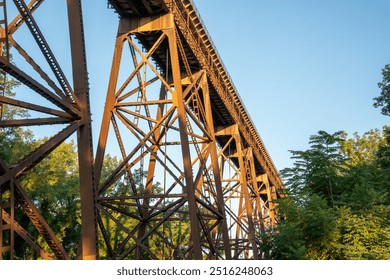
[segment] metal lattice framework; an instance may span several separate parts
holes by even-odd
[[[281,194],[282,184],[275,168],[191,0],[126,0],[110,0],[108,5],[119,14],[119,23],[102,122],[94,159],[93,152],[88,82],[81,7],[81,0],[67,0],[68,17],[71,51],[72,78],[67,77],[34,17],[43,1],[3,0],[0,4],[0,42],[2,51],[0,59],[1,76],[5,80],[10,76],[22,83],[30,92],[44,98],[49,106],[1,95],[0,104],[24,108],[43,114],[44,117],[0,121],[0,128],[53,125],[62,125],[60,130],[11,166],[0,158],[0,258],[14,258],[15,233],[19,236],[43,259],[70,259],[69,255],[20,181],[28,173],[64,141],[77,134],[81,215],[81,227],[78,258],[83,259],[105,258],[110,259],[255,259],[266,257],[266,252],[259,252],[259,234],[276,223],[275,201]],[[44,69],[14,37],[21,25],[26,27],[34,40],[27,42],[38,47],[47,64]],[[50,249],[46,249],[18,223],[14,212],[20,208]],[[23,58],[29,67],[26,71],[10,61],[11,50]],[[108,172],[105,166],[105,157],[112,150],[118,151],[118,159]],[[7,19],[7,7],[12,3],[18,12],[12,22]],[[5,81],[1,89],[4,94]]]

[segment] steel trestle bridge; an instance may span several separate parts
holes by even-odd
[[[96,151],[93,149],[90,100],[94,94],[89,89],[81,0],[67,0],[67,26],[69,33],[71,75],[65,72],[42,29],[43,24],[38,15],[44,0],[0,0],[1,87],[0,102],[2,112],[5,105],[29,110],[31,117],[0,120],[0,128],[44,126],[60,127],[54,135],[45,139],[40,145],[14,163],[9,163],[0,157],[0,259],[23,258],[14,254],[15,242],[20,239],[35,251],[37,258],[48,259],[72,259],[57,233],[47,221],[35,201],[23,184],[23,179],[69,137],[77,136],[80,210],[79,222],[81,226],[77,259],[259,259],[268,257],[258,248],[261,241],[259,233],[271,228],[277,223],[276,200],[283,195],[283,186],[276,169],[195,7],[191,0],[108,0],[108,7],[120,16],[114,47],[112,64]],[[45,102],[36,102],[6,95],[6,81],[11,78],[17,80],[33,95],[39,96]],[[118,153],[116,165],[108,171],[104,161],[113,146]],[[25,228],[16,213],[22,213],[32,226]],[[28,32],[31,40],[17,40],[17,32]],[[21,64],[12,62],[17,55],[25,62]],[[10,8],[17,12],[15,18],[10,18]],[[96,5],[106,5],[103,1],[94,1]],[[45,59],[34,59],[37,53]],[[35,51],[26,50],[34,44]]]

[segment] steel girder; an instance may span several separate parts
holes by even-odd
[[[80,240],[79,257],[83,259],[95,259],[97,255],[97,242],[95,214],[95,203],[93,187],[93,160],[87,71],[86,67],[81,6],[81,0],[67,0],[68,14],[68,28],[70,36],[72,75],[72,84],[64,72],[34,16],[35,11],[39,10],[43,0],[33,0],[28,3],[22,0],[7,1],[8,7],[12,6],[13,10],[17,12],[12,21],[7,20],[7,7],[5,0],[0,2],[2,18],[0,28],[0,46],[2,50],[0,64],[2,78],[11,77],[20,82],[31,97],[29,102],[17,97],[6,97],[3,93],[0,97],[1,104],[26,109],[35,114],[41,116],[35,118],[1,119],[0,126],[3,130],[12,127],[49,126],[54,130],[59,128],[52,136],[45,139],[38,147],[34,148],[15,162],[7,163],[0,158],[0,207],[1,211],[0,236],[0,258],[22,258],[14,255],[15,238],[16,234],[29,244],[39,257],[45,259],[66,259],[70,258],[56,234],[41,214],[34,198],[30,197],[21,182],[33,168],[40,164],[54,150],[67,139],[77,133],[77,138],[80,185],[81,213],[82,225]],[[24,220],[28,220],[38,234],[38,238],[32,236],[16,219],[15,210],[24,213]],[[30,34],[34,40],[18,42],[17,38],[19,30]],[[9,62],[11,56],[18,56],[23,63],[18,64]],[[38,54],[28,50],[33,46],[39,50]],[[33,53],[37,57],[42,57],[37,59],[33,57]],[[54,125],[62,124],[60,128]]]
[[[171,13],[153,18],[121,20],[117,37],[111,74],[95,165],[98,192],[99,224],[102,236],[105,241],[106,253],[107,258],[164,259],[209,259],[230,258],[230,249],[222,191],[217,161],[217,154],[206,74],[204,70],[194,73],[188,68],[184,74],[179,64],[186,60]],[[106,179],[101,177],[105,152],[115,141],[123,156],[117,168]],[[164,69],[152,60],[156,52],[165,54]],[[144,51],[136,42],[136,38],[148,40],[150,48]],[[115,236],[119,239],[114,241],[108,237],[115,226],[124,234]],[[122,84],[118,81],[122,68],[127,75]],[[109,140],[110,128],[115,136],[113,140]],[[171,230],[187,231],[174,235]],[[124,64],[127,54],[129,63]]]
[[[229,229],[230,242],[234,259],[254,259],[263,258],[268,256],[268,252],[260,252],[258,248],[261,242],[259,234],[274,226],[275,222],[275,206],[274,202],[276,198],[273,192],[266,174],[257,176],[255,169],[252,148],[244,148],[237,124],[225,127],[217,127],[215,134],[217,138],[224,137],[225,143],[219,149],[219,159],[224,192],[224,199]]]
[[[209,90],[210,78],[208,69],[192,67],[187,57],[182,36],[172,13],[149,17],[121,18],[116,41],[111,73],[95,165],[95,171],[98,194],[98,215],[101,237],[104,241],[104,256],[108,258],[155,259],[256,259],[265,255],[259,251],[259,233],[274,223],[273,208],[269,181],[265,174],[258,176],[255,170],[252,148],[244,148],[238,125],[214,128],[216,121],[213,116]],[[102,178],[104,155],[108,149],[112,149],[114,142],[122,157],[114,171]],[[184,240],[172,235],[172,227],[188,231]],[[260,198],[265,190],[267,199]],[[234,148],[235,154],[229,154]]]
[[[0,127],[22,127],[36,125],[63,125],[57,133],[15,163],[9,164],[0,159],[0,258],[14,258],[15,234],[21,237],[43,259],[69,259],[68,254],[20,181],[66,139],[77,133],[79,161],[81,210],[81,229],[78,255],[79,259],[93,259],[98,256],[103,259],[255,259],[267,257],[267,252],[259,252],[259,233],[275,224],[275,203],[279,179],[258,140],[252,136],[251,123],[229,91],[233,88],[221,66],[211,62],[219,59],[212,53],[205,55],[202,43],[207,34],[198,28],[196,12],[184,11],[184,6],[167,0],[162,14],[159,7],[145,6],[146,10],[154,11],[152,16],[121,17],[119,24],[101,129],[95,158],[93,162],[88,82],[83,34],[83,27],[80,0],[67,0],[71,49],[72,83],[67,78],[33,16],[43,0],[32,0],[27,4],[22,0],[12,1],[20,12],[10,24],[0,19],[0,43],[3,47],[0,65],[3,77],[11,76],[18,80],[33,94],[41,96],[49,105],[4,96],[0,96],[1,104],[25,108],[44,115],[44,117],[13,120],[0,119]],[[14,34],[21,26],[27,26],[48,66],[45,71],[27,50],[15,39]],[[23,211],[48,246],[44,246],[16,221],[15,211],[17,207]],[[9,62],[9,46],[28,63],[34,74],[30,76],[20,67]],[[211,95],[211,87],[225,105],[224,114],[230,114],[229,120],[222,124]],[[6,11],[5,1],[0,1],[0,8]],[[110,159],[110,166],[104,163]],[[259,161],[264,168],[259,169]]]

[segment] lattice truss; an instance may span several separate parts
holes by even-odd
[[[192,258],[196,247],[203,245],[206,254],[223,255],[220,249],[224,246],[216,241],[218,236],[222,234],[224,211],[222,203],[222,192],[215,185],[211,146],[215,146],[209,109],[204,106],[207,95],[207,85],[204,72],[182,76],[179,65],[178,40],[175,28],[163,31],[152,31],[156,39],[149,50],[142,51],[136,44],[135,34],[130,32],[122,35],[117,38],[115,51],[96,163],[96,173],[98,177],[105,148],[115,142],[121,153],[122,159],[121,164],[105,179],[97,177],[101,183],[98,189],[99,225],[107,247],[108,256],[116,258],[142,258],[142,254],[147,254],[151,258]],[[158,69],[158,64],[151,60],[156,51],[165,53],[164,69]],[[114,223],[124,233],[118,241],[109,238]],[[130,73],[123,82],[119,82],[121,68]],[[193,242],[188,243],[190,235]],[[130,228],[125,224],[131,224]]]
[[[31,149],[13,160],[0,158],[0,228],[0,258],[24,258],[14,250],[16,242],[25,242],[35,251],[38,258],[51,259],[69,259],[70,257],[57,236],[62,232],[54,225],[49,225],[41,213],[40,204],[37,198],[30,197],[28,187],[30,171],[36,168],[42,168],[42,164],[58,146],[77,132],[78,136],[79,160],[80,183],[83,187],[80,192],[81,199],[90,202],[88,211],[83,205],[83,215],[90,211],[90,221],[88,227],[94,228],[94,212],[92,186],[92,169],[93,159],[90,129],[90,117],[88,105],[88,85],[85,59],[80,1],[67,0],[68,7],[69,25],[63,5],[58,5],[65,14],[65,21],[58,19],[56,32],[63,32],[66,41],[71,43],[72,53],[60,62],[52,49],[53,44],[46,39],[54,37],[43,33],[41,27],[46,25],[44,14],[48,12],[42,4],[44,0],[33,0],[28,3],[22,0],[7,1],[3,0],[0,4],[0,35],[0,46],[1,52],[0,63],[2,84],[0,100],[1,106],[1,116],[0,125],[3,138],[11,129],[40,127],[45,133],[46,138],[31,145]],[[9,84],[11,80],[19,86],[14,90],[18,92],[15,96],[5,94],[11,91]],[[12,116],[12,112],[24,108],[25,113]],[[70,67],[67,74],[63,69],[64,65]],[[95,255],[86,249],[83,254]],[[43,182],[54,178],[41,178]],[[65,52],[57,47],[57,52]],[[69,29],[72,35],[68,38]],[[92,241],[94,247],[97,242]]]
[[[274,220],[271,189],[266,175],[256,177],[251,148],[243,149],[237,125],[215,129],[209,92],[209,83],[206,70],[190,67],[180,34],[175,25],[172,14],[142,20],[122,20],[119,27],[108,90],[105,110],[96,159],[95,173],[99,182],[98,192],[99,224],[106,248],[104,253],[110,258],[197,259],[258,258],[258,233],[267,226],[273,226]],[[114,145],[121,153],[120,165],[108,176],[102,178],[103,160],[106,149],[112,149]],[[113,239],[114,231],[122,231]]]

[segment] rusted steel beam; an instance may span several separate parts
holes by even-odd
[[[16,32],[16,31],[25,21],[21,14],[18,14],[11,23],[10,22],[8,26],[9,34],[11,35]],[[30,14],[33,14],[36,9],[45,1],[43,0],[31,0],[27,5]]]
[[[74,122],[65,128],[45,142],[28,155],[11,167],[13,174],[18,178],[30,170],[49,154],[62,143],[80,126],[80,122]]]
[[[69,259],[69,257],[62,245],[46,221],[40,213],[19,183],[15,181],[15,197],[19,205],[23,208],[25,213],[29,218],[40,234],[45,240],[52,251],[54,255],[57,259],[65,259],[63,260]]]
[[[267,198],[266,203],[267,210],[269,219],[268,226],[272,228],[275,226],[276,222],[276,201],[277,199],[276,194],[270,184],[268,178],[267,174],[263,174],[257,177],[257,181],[260,185],[259,191],[261,192],[264,191]]]
[[[123,43],[125,39],[126,41],[126,36],[118,36],[116,39],[111,70],[107,92],[106,101],[103,114],[103,119],[101,125],[95,160],[94,172],[95,176],[95,184],[98,185],[101,176],[101,171],[103,167],[103,161],[104,159],[109,130],[111,117],[115,102],[115,94],[117,86],[119,73],[122,54],[123,48]],[[94,187],[98,190],[98,186]]]
[[[258,259],[258,251],[256,241],[254,224],[253,217],[253,205],[251,204],[249,190],[249,186],[250,186],[248,181],[247,174],[249,168],[248,164],[244,160],[244,156],[240,139],[239,135],[236,134],[232,136],[235,138],[238,154],[239,167],[241,172],[240,178],[241,180],[241,189],[243,192],[243,207],[242,211],[246,210],[245,211],[247,216],[248,230],[249,228],[248,237],[252,246],[253,254],[254,259]]]
[[[11,105],[26,109],[48,114],[63,118],[67,118],[69,121],[73,119],[73,117],[67,113],[62,111],[46,107],[31,103],[13,99],[4,96],[0,96],[0,101],[1,103]]]
[[[217,199],[220,213],[221,211],[222,218],[222,225],[221,229],[222,233],[222,241],[226,257],[228,260],[232,258],[231,254],[231,250],[229,241],[229,237],[227,221],[228,217],[224,206],[225,202],[224,202],[221,178],[221,173],[220,168],[218,164],[217,145],[214,132],[215,132],[214,123],[212,112],[207,76],[203,73],[201,81],[201,87],[203,95],[203,101],[205,109],[205,119],[206,125],[211,133],[212,141],[210,146],[211,162],[215,182]]]
[[[0,1],[0,48],[0,56],[1,56],[5,57],[7,62],[9,62],[9,35],[8,22],[7,3],[5,0],[1,0],[3,1]],[[4,88],[2,89],[3,93],[4,93]],[[3,109],[1,106],[1,110]],[[4,78],[5,80],[5,75]]]
[[[42,259],[47,260],[51,260],[53,259],[51,255],[47,252],[38,244],[37,244],[36,240],[32,237],[30,235],[22,226],[15,221],[13,226],[16,233],[26,241]],[[5,211],[1,208],[2,212],[0,216],[6,224],[10,225],[11,221],[10,215]],[[5,227],[5,225],[4,224],[3,227],[3,231]],[[0,255],[2,252],[2,250],[0,250]],[[1,259],[1,254],[0,256],[0,261]],[[10,248],[7,249],[11,249],[11,246]]]
[[[248,145],[252,147],[257,147],[254,151],[256,158],[261,166],[270,177],[272,184],[279,188],[283,188],[283,185],[279,177],[276,169],[252,121],[245,108],[231,79],[208,34],[195,8],[190,0],[176,1],[164,0],[174,14],[178,26],[197,59],[204,69],[209,69],[208,73],[211,82],[217,93],[224,103],[230,115],[239,126],[240,131]]]
[[[223,190],[220,179],[214,177],[219,174],[217,160],[216,143],[212,126],[213,120],[208,92],[206,72],[192,73],[188,66],[186,75],[182,73],[182,62],[188,64],[181,48],[180,40],[171,14],[140,19],[121,19],[114,54],[112,69],[95,166],[96,173],[99,174],[109,135],[108,130],[112,127],[122,155],[122,160],[119,164],[98,187],[99,223],[105,242],[109,243],[108,230],[103,221],[107,218],[113,221],[118,229],[128,235],[115,249],[111,244],[107,244],[107,253],[112,257],[156,258],[159,253],[145,247],[149,239],[163,229],[165,222],[181,221],[177,215],[190,226],[191,234],[187,239],[186,249],[176,256],[193,259],[213,258],[230,258],[228,230],[224,210]],[[142,181],[142,192],[131,180],[127,188],[135,195],[125,195],[110,194],[110,188],[123,177],[132,178],[136,165],[144,166],[144,159],[146,168],[145,177]],[[133,64],[129,69],[130,74],[124,82],[118,85],[118,75],[122,57],[125,53],[125,43],[128,43]],[[166,189],[164,182],[163,195],[156,194],[154,188],[157,172],[161,169],[172,180]],[[126,215],[137,221],[132,229],[125,229],[124,223],[115,218],[114,212],[122,216]],[[144,34],[153,34],[148,40],[151,46],[143,50],[133,41],[134,37],[140,38]],[[156,53],[165,53],[165,69],[157,70],[155,63],[151,61]],[[127,144],[124,135],[130,133],[135,141],[132,145]],[[174,156],[167,151],[174,148],[180,159],[180,164],[175,162]],[[161,81],[160,92],[152,87],[153,82]],[[171,213],[172,206],[178,203],[180,196],[182,203]],[[166,199],[173,199],[171,206],[166,206]],[[135,213],[129,212],[125,207],[134,207]],[[177,241],[171,241],[166,247],[170,247]],[[214,145],[214,152],[209,148]]]
[[[10,193],[11,202],[10,207],[10,214],[8,214],[8,224],[11,224],[11,229],[15,224],[15,231],[23,237],[29,244],[31,239],[26,231],[15,221],[12,213],[15,208],[16,202],[23,210],[26,215],[43,238],[51,249],[54,255],[58,259],[69,259],[68,255],[50,227],[40,213],[38,209],[34,204],[18,181],[14,176],[10,176],[10,180],[7,185],[1,182],[2,192],[5,185],[7,186]],[[13,171],[12,168],[8,167],[6,163],[0,158],[0,163],[3,175],[9,173],[12,175]],[[36,251],[39,248],[34,245],[33,247]],[[15,200],[14,204],[11,200]],[[46,256],[46,252],[42,254]],[[11,245],[12,249],[13,251],[13,245]],[[51,258],[50,255],[46,257]],[[39,249],[37,252],[41,251]]]
[[[12,177],[18,178],[22,176],[31,169],[35,166],[56,148],[75,131],[79,127],[79,123],[75,122],[67,127],[51,138],[15,164],[10,167],[10,172],[0,175],[0,185],[1,185],[11,180]]]
[[[79,110],[75,107],[67,100],[62,99],[41,84],[16,66],[8,63],[4,57],[0,57],[0,68],[28,87],[35,92],[39,94],[46,99],[75,118],[80,118],[80,114]]]
[[[97,246],[98,239],[97,236],[97,221],[96,204],[94,182],[92,134],[91,127],[91,114],[90,109],[88,75],[86,59],[81,0],[67,0],[71,51],[73,80],[73,88],[77,103],[81,113],[80,125],[77,132],[78,138],[78,156],[80,180],[81,216],[82,221],[81,236],[81,243],[82,249],[80,258],[85,259],[96,259],[98,255]]]
[[[243,104],[231,79],[208,34],[192,1],[188,0],[181,1],[161,0],[160,3],[164,2],[166,7],[174,14],[174,19],[181,33],[185,40],[185,47],[178,45],[180,49],[191,49],[191,52],[186,50],[186,54],[192,62],[191,67],[199,67],[207,70],[208,77],[213,89],[213,98],[215,108],[214,112],[218,117],[218,121],[222,121],[223,117],[228,118],[228,122],[232,121],[239,125],[240,132],[243,137],[243,142],[244,148],[249,147],[254,148],[255,166],[257,174],[268,174],[271,185],[278,189],[284,187],[279,177],[276,169],[254,125]],[[134,13],[131,6],[113,0],[109,2],[115,2],[115,8],[121,16],[131,18]],[[146,9],[142,9],[143,14],[140,14],[140,9],[137,13],[138,18],[152,18],[156,19],[156,16]],[[190,67],[183,62],[187,72]],[[165,55],[159,53],[160,58]],[[134,0],[129,3],[136,3]],[[194,61],[198,61],[196,66]],[[214,95],[218,95],[217,99]]]
[[[177,38],[173,29],[171,29],[167,35],[169,43],[169,50],[171,59],[173,82],[175,88],[174,103],[177,106],[180,134],[184,174],[186,187],[185,192],[187,196],[189,206],[189,210],[191,229],[191,238],[193,249],[194,259],[202,259],[201,244],[199,234],[199,227],[197,215],[197,208],[194,193],[194,188],[192,175],[191,156],[189,147],[186,117],[185,114],[184,100],[183,100],[178,51],[176,43]]]
[[[6,120],[0,121],[0,127],[12,127],[31,126],[49,125],[60,124],[65,124],[69,123],[69,119],[65,118],[36,118],[32,119],[26,119],[10,120]]]
[[[32,244],[33,249],[44,258],[70,259],[68,255],[50,227],[34,204],[18,181],[22,177],[51,153],[55,149],[75,132],[78,131],[78,144],[81,206],[82,210],[81,259],[95,259],[97,255],[96,212],[93,178],[93,160],[90,111],[89,104],[89,89],[86,65],[81,6],[81,0],[67,0],[68,10],[73,79],[73,87],[71,87],[67,79],[41,31],[39,26],[32,15],[43,1],[33,0],[27,4],[22,0],[13,0],[14,3],[20,13],[8,27],[7,38],[14,50],[16,50],[51,89],[46,88],[37,80],[14,64],[9,63],[7,57],[0,57],[0,67],[3,72],[10,75],[29,88],[32,94],[38,94],[58,108],[52,109],[49,105],[39,104],[2,96],[0,102],[7,105],[14,106],[49,115],[48,117],[10,120],[1,120],[0,125],[3,127],[58,124],[67,124],[67,126],[49,139],[44,141],[41,145],[9,167],[0,167],[0,177],[1,195],[7,187],[10,193],[11,209],[8,214],[8,225],[0,225],[2,231],[7,226],[11,227],[10,249],[10,257],[12,258],[14,243],[13,232],[17,233],[28,243]],[[26,24],[42,54],[51,69],[52,73],[46,73],[23,47],[16,42],[12,36],[22,24]],[[48,244],[51,249],[52,253],[43,252],[38,244],[14,219],[13,210],[18,203],[36,228],[39,234]],[[59,87],[49,76],[55,76]],[[6,214],[2,215],[3,221]]]
[[[264,231],[265,227],[275,223],[274,209],[275,189],[283,188],[275,168],[195,8],[190,0],[176,1],[166,0],[146,1],[110,1],[121,16],[95,162],[93,160],[89,95],[81,6],[81,0],[67,0],[72,62],[73,88],[68,82],[32,14],[43,1],[33,0],[28,4],[21,0],[13,0],[20,13],[8,27],[9,41],[49,86],[50,90],[15,66],[0,57],[0,68],[58,107],[54,109],[2,96],[0,102],[50,115],[49,117],[0,122],[0,126],[20,126],[68,123],[67,127],[0,175],[1,191],[12,186],[15,197],[21,203],[30,202],[28,208],[38,213],[16,181],[37,164],[74,132],[78,132],[78,145],[82,224],[79,254],[80,259],[95,259],[97,255],[97,226],[106,245],[107,258],[166,258],[201,259],[260,258],[262,253],[258,251],[257,230]],[[26,24],[40,48],[60,86],[56,85],[27,52],[13,40],[12,35],[22,24]],[[103,161],[111,139],[119,145],[121,159],[115,169],[102,179]],[[165,237],[165,223],[184,222],[191,231],[185,245],[180,241]],[[156,250],[148,244],[156,236],[174,254]],[[12,216],[2,212],[2,217],[10,216],[8,226],[18,234],[22,234]],[[38,214],[30,219],[36,221],[37,228],[50,232],[50,227],[42,225]],[[126,66],[129,74],[122,84],[118,83],[119,73]],[[53,245],[52,251],[57,258],[66,258],[66,254]],[[123,55],[130,56],[133,65],[122,65]],[[56,240],[54,235],[40,231],[49,241]],[[164,182],[159,187],[157,182],[162,175]],[[113,239],[111,230],[121,233]]]
[[[73,103],[73,102],[77,103],[77,98],[75,95],[55,56],[51,50],[50,47],[41,31],[32,14],[30,10],[24,1],[25,0],[13,0],[17,9],[25,22],[46,60],[58,81],[62,89],[69,100]]]
[[[262,213],[263,202],[259,192],[258,183],[254,166],[254,161],[251,147],[243,150],[242,146],[240,133],[237,125],[234,125],[217,129],[216,135],[220,137],[229,137],[225,145],[219,152],[220,164],[228,164],[228,167],[220,167],[225,171],[222,175],[224,186],[224,202],[229,218],[233,220],[229,224],[230,237],[232,249],[234,251],[233,258],[248,258],[257,259],[263,257],[262,252],[259,252],[258,247],[259,241],[256,235],[265,230],[266,225]],[[246,240],[246,247],[240,248],[238,244],[242,244]],[[232,162],[232,160],[236,161],[237,163]]]
[[[42,69],[28,53],[15,41],[11,35],[8,37],[10,45],[17,50],[20,55],[25,59],[27,63],[29,63],[32,67],[40,76],[54,91],[61,99],[66,99],[66,95],[65,94],[52,80],[48,75],[47,73],[42,70]]]

